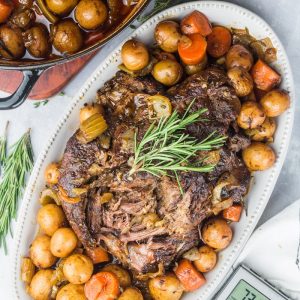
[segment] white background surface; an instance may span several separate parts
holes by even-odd
[[[36,158],[52,131],[54,126],[65,110],[72,97],[102,60],[132,29],[128,29],[104,48],[93,58],[73,81],[64,89],[65,95],[53,97],[47,105],[34,108],[33,101],[27,101],[20,107],[13,111],[0,111],[0,133],[4,128],[6,121],[10,120],[9,135],[9,144],[17,140],[28,128],[32,128],[32,140],[35,157]],[[299,99],[300,80],[300,54],[299,50],[300,40],[300,1],[296,0],[234,0],[233,2],[250,9],[262,17],[268,22],[278,35],[286,49],[293,69],[296,86],[296,94]],[[288,156],[277,184],[270,201],[260,222],[261,223],[277,213],[300,197],[299,177],[300,173],[300,155],[299,151],[300,145],[300,118],[298,118],[300,111],[299,106],[296,109],[295,123],[293,134]],[[9,255],[5,256],[2,250],[0,250],[0,288],[1,294],[0,299],[13,299],[10,292],[10,284],[8,276],[9,264]],[[8,238],[8,253],[13,243],[13,239]]]

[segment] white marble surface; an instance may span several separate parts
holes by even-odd
[[[34,108],[33,101],[27,101],[22,106],[15,110],[11,111],[0,111],[0,134],[7,120],[10,120],[9,135],[9,144],[13,143],[24,132],[30,127],[32,130],[32,140],[35,157],[38,155],[57,121],[70,101],[72,97],[96,67],[115,45],[119,44],[131,29],[127,29],[97,54],[85,67],[76,78],[69,83],[64,90],[65,95],[52,97],[47,105]],[[300,95],[300,54],[299,50],[300,40],[300,0],[233,0],[233,2],[250,9],[265,19],[272,27],[278,35],[286,48],[293,69],[296,86],[296,93],[298,98]],[[280,211],[285,207],[300,197],[299,174],[300,176],[300,154],[298,149],[300,148],[300,108],[296,104],[296,112],[294,130],[287,158],[277,184],[270,201],[260,221],[262,223]],[[10,284],[8,276],[9,264],[10,255],[5,256],[2,249],[0,251],[0,288],[1,294],[0,299],[13,299],[10,289]],[[13,239],[8,237],[8,253],[13,245]],[[14,228],[14,222],[11,227]]]

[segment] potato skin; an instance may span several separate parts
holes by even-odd
[[[74,254],[66,258],[66,259],[63,265],[63,272],[65,276],[70,283],[77,284],[82,284],[88,281],[92,275],[93,271],[93,264],[90,258],[84,255],[80,254]]]
[[[244,129],[251,129],[256,128],[261,125],[262,125],[265,120],[266,116],[262,108],[257,102],[251,101],[247,101],[243,103],[242,104],[241,109],[237,119],[237,122],[240,127]]]
[[[276,156],[272,148],[269,146],[263,143],[259,142],[254,142],[247,148],[243,150],[242,155],[244,161],[246,165],[250,171],[262,171],[272,167],[275,162],[276,158]]]
[[[227,75],[229,78],[236,92],[237,96],[242,97],[244,97],[248,95],[252,92],[254,84],[253,85],[253,80],[251,76],[247,71],[240,67],[234,67],[230,69],[229,69],[227,73]]]
[[[154,67],[152,73],[153,77],[159,82],[167,86],[171,86],[174,85],[179,82],[182,77],[183,73],[183,69],[181,65],[176,61],[170,60],[165,60],[158,62]]]
[[[70,54],[74,53],[80,50],[83,44],[83,38],[82,33],[78,25],[71,19],[63,19],[63,20],[54,25],[51,31],[51,37],[53,46],[61,53]]]
[[[75,17],[76,21],[80,24],[81,27],[88,30],[93,30],[99,27],[100,26],[107,20],[108,16],[108,10],[105,4],[100,0],[81,0],[78,4],[75,11]]]
[[[61,288],[58,293],[56,297],[56,300],[86,300],[87,298],[85,297],[84,290],[84,285],[77,285],[70,283]]]
[[[53,255],[54,255],[61,258],[66,257],[76,248],[78,240],[76,235],[75,234],[72,229],[68,228],[59,228],[53,235],[51,238],[50,245],[50,249]]]
[[[228,70],[235,67],[240,67],[248,71],[250,70],[253,64],[253,57],[250,51],[243,46],[244,45],[237,44],[232,46],[229,50],[226,55],[226,66]]]
[[[147,66],[150,60],[149,52],[144,44],[138,41],[132,39],[132,40],[127,41],[122,47],[121,54],[122,60],[126,68],[130,70],[135,71],[141,70]]]
[[[56,163],[50,163],[46,168],[44,174],[45,181],[49,184],[57,184],[59,179],[60,174],[59,171],[59,165]]]
[[[206,221],[201,230],[202,235],[202,239],[204,243],[213,248],[219,250],[225,249],[230,243],[232,239],[232,234],[233,236],[232,230],[225,220],[220,218],[213,218]]]
[[[42,231],[46,233],[47,235],[52,236],[57,229],[61,227],[65,224],[66,220],[65,216],[61,207],[60,207],[55,204],[46,204],[39,209],[37,216],[37,222],[39,225]]]
[[[55,271],[47,269],[49,270],[41,270],[36,273],[33,278],[30,284],[29,289],[29,293],[31,297],[35,300],[48,300],[50,297],[50,295],[52,287],[51,280],[54,272]]]
[[[31,246],[29,252],[30,253],[30,257],[33,261],[34,265],[40,268],[48,268],[52,266],[57,260],[57,258],[51,253],[50,248],[50,239],[51,238],[46,235],[43,235],[36,237]]]
[[[180,282],[175,275],[172,274],[161,276],[149,280],[149,289],[150,293],[154,300],[179,300],[181,297],[183,293],[183,288]]]
[[[217,256],[216,252],[210,247],[205,245],[199,248],[200,259],[195,261],[194,262],[195,267],[202,273],[211,271],[215,266],[217,262]]]
[[[142,300],[144,299],[142,294],[137,288],[129,287],[122,293],[118,299],[119,300]]]
[[[266,118],[263,124],[254,129],[246,129],[245,132],[253,141],[268,142],[272,142],[273,140],[273,138],[272,138],[276,130],[276,123],[274,119],[266,117]]]
[[[155,29],[155,34],[154,32],[155,39],[160,48],[164,51],[172,53],[176,52],[178,49],[178,43],[182,35],[180,32],[180,28],[179,24],[175,22],[170,20],[166,20],[159,23],[157,25]]]
[[[78,2],[78,0],[46,0],[46,4],[50,11],[51,11],[56,14],[61,16],[69,14],[77,4]]]
[[[120,286],[124,289],[130,286],[131,284],[131,278],[129,274],[126,270],[119,266],[114,264],[109,264],[111,265],[107,265],[101,270],[103,271],[110,272],[114,274],[115,274],[119,281]]]
[[[286,91],[277,89],[269,92],[264,96],[261,98],[260,103],[262,106],[264,111],[268,117],[275,117],[280,115],[286,111],[289,108],[290,104],[290,97],[288,93]]]

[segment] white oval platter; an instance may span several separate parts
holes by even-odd
[[[292,102],[290,108],[277,120],[278,126],[273,147],[277,154],[277,160],[274,166],[267,171],[255,174],[252,188],[247,198],[248,208],[248,215],[243,215],[240,222],[233,225],[234,235],[233,241],[228,248],[220,253],[217,267],[211,272],[206,275],[207,284],[196,292],[184,295],[184,299],[202,300],[211,298],[217,287],[229,271],[255,227],[270,197],[283,164],[287,151],[293,123],[295,95],[291,70],[286,53],[281,43],[276,35],[266,22],[252,12],[233,4],[219,1],[197,1],[182,4],[163,11],[149,20],[132,33],[128,38],[136,37],[142,41],[151,44],[153,40],[153,31],[156,24],[160,21],[166,19],[179,19],[190,12],[196,9],[205,13],[212,22],[228,26],[239,28],[247,27],[256,38],[270,37],[278,51],[278,60],[275,66],[283,76],[282,87],[290,92]],[[25,287],[20,278],[20,267],[21,257],[27,254],[29,246],[35,235],[37,228],[35,220],[36,214],[39,207],[38,199],[44,185],[43,171],[48,163],[59,160],[62,155],[67,141],[79,125],[79,111],[83,104],[94,100],[97,90],[116,73],[117,67],[120,62],[120,51],[122,43],[114,52],[109,55],[90,77],[74,98],[70,106],[54,131],[36,162],[20,208],[15,237],[15,245],[11,261],[11,281],[15,299],[25,300],[30,298],[25,291]]]

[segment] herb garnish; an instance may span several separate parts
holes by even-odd
[[[31,170],[33,163],[33,156],[30,135],[30,129],[12,146],[12,150],[4,162],[4,174],[0,184],[0,247],[4,247],[6,254],[7,252],[5,239],[10,227],[11,220],[16,217],[17,207],[17,202],[25,185],[25,178],[27,173]]]
[[[37,108],[41,106],[41,105],[46,106],[44,105],[48,104],[49,100],[45,100],[41,101],[38,101],[33,104],[35,109],[36,108]]]
[[[153,10],[149,13],[144,15],[140,15],[137,19],[138,21],[142,23],[146,21],[159,12],[163,10],[169,6],[174,5],[180,2],[181,1],[175,0],[156,0],[154,6]]]
[[[4,134],[1,138],[0,136],[0,167],[3,166],[6,158],[7,142],[7,130],[9,122],[7,122],[6,125],[5,129]]]
[[[182,117],[175,110],[169,118],[161,118],[158,123],[153,122],[145,133],[140,142],[137,141],[137,131],[135,135],[134,148],[134,159],[132,167],[130,171],[130,175],[143,171],[158,177],[163,176],[175,176],[182,192],[177,173],[179,171],[209,172],[213,170],[214,165],[201,165],[201,161],[191,162],[191,158],[196,158],[198,151],[209,150],[220,147],[224,144],[226,137],[218,135],[214,132],[200,142],[195,138],[184,132],[187,126],[201,120],[200,116],[208,109],[202,109],[188,115],[192,102]]]

